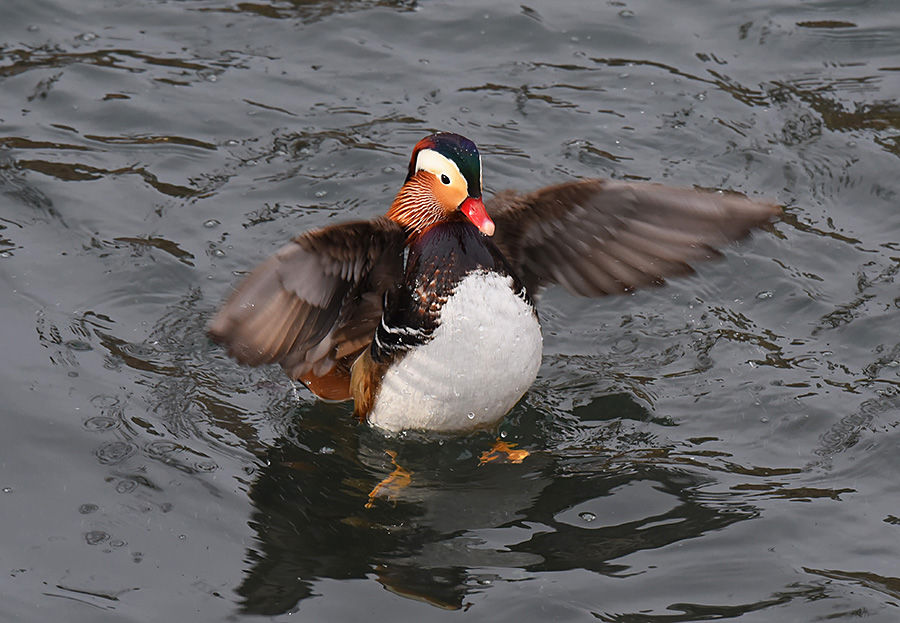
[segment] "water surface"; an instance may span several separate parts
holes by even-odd
[[[734,3],[719,1],[538,2],[284,1],[241,3],[220,0],[29,2],[4,3],[0,61],[0,295],[3,308],[0,440],[1,619],[13,621],[295,620],[442,620],[467,615],[478,620],[611,622],[897,620],[900,601],[900,336],[900,210],[900,12],[889,0]],[[546,352],[537,382],[500,429],[506,440],[531,453],[521,464],[478,463],[494,439],[488,434],[453,440],[389,439],[354,423],[347,405],[324,404],[273,369],[242,369],[205,338],[204,326],[237,277],[300,230],[383,213],[400,184],[412,144],[437,128],[466,134],[482,147],[486,189],[528,188],[595,175],[737,191],[785,204],[785,218],[683,281],[623,298],[587,301],[551,288],[540,302]],[[366,508],[369,493],[398,463],[414,474],[410,487]]]

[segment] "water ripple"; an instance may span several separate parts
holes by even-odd
[[[136,453],[138,449],[137,445],[133,443],[125,441],[115,441],[104,444],[97,449],[94,453],[100,463],[106,465],[116,465],[128,459]]]

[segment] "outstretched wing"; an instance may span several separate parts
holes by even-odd
[[[291,378],[326,376],[339,360],[356,354],[368,345],[380,320],[385,292],[396,287],[402,277],[402,254],[406,235],[400,226],[385,218],[345,223],[301,234],[268,258],[242,281],[209,325],[209,336],[227,347],[229,354],[245,365],[280,363]]]
[[[639,287],[664,283],[664,278],[693,272],[690,263],[719,257],[716,247],[744,237],[754,228],[768,223],[782,212],[775,204],[754,201],[738,195],[667,187],[656,184],[594,179],[561,184],[525,194],[507,191],[496,196],[486,204],[496,226],[494,241],[510,262],[527,288],[534,294],[544,285],[558,283],[576,295],[591,296],[624,293]]]

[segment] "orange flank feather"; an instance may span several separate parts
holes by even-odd
[[[351,369],[351,379],[350,384],[354,405],[354,414],[361,422],[365,422],[368,414],[374,408],[375,400],[387,367],[383,364],[377,364],[371,359],[370,350],[366,349],[354,363]]]
[[[317,396],[326,400],[343,401],[352,398],[351,383],[351,367],[355,356],[337,360],[329,371],[321,375],[316,375],[313,370],[299,377],[306,387]]]

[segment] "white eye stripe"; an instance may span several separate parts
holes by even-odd
[[[448,175],[452,180],[454,172],[465,184],[465,179],[454,162],[436,151],[429,149],[423,149],[418,154],[416,160],[416,171],[424,170],[432,173],[440,178],[442,174]]]

